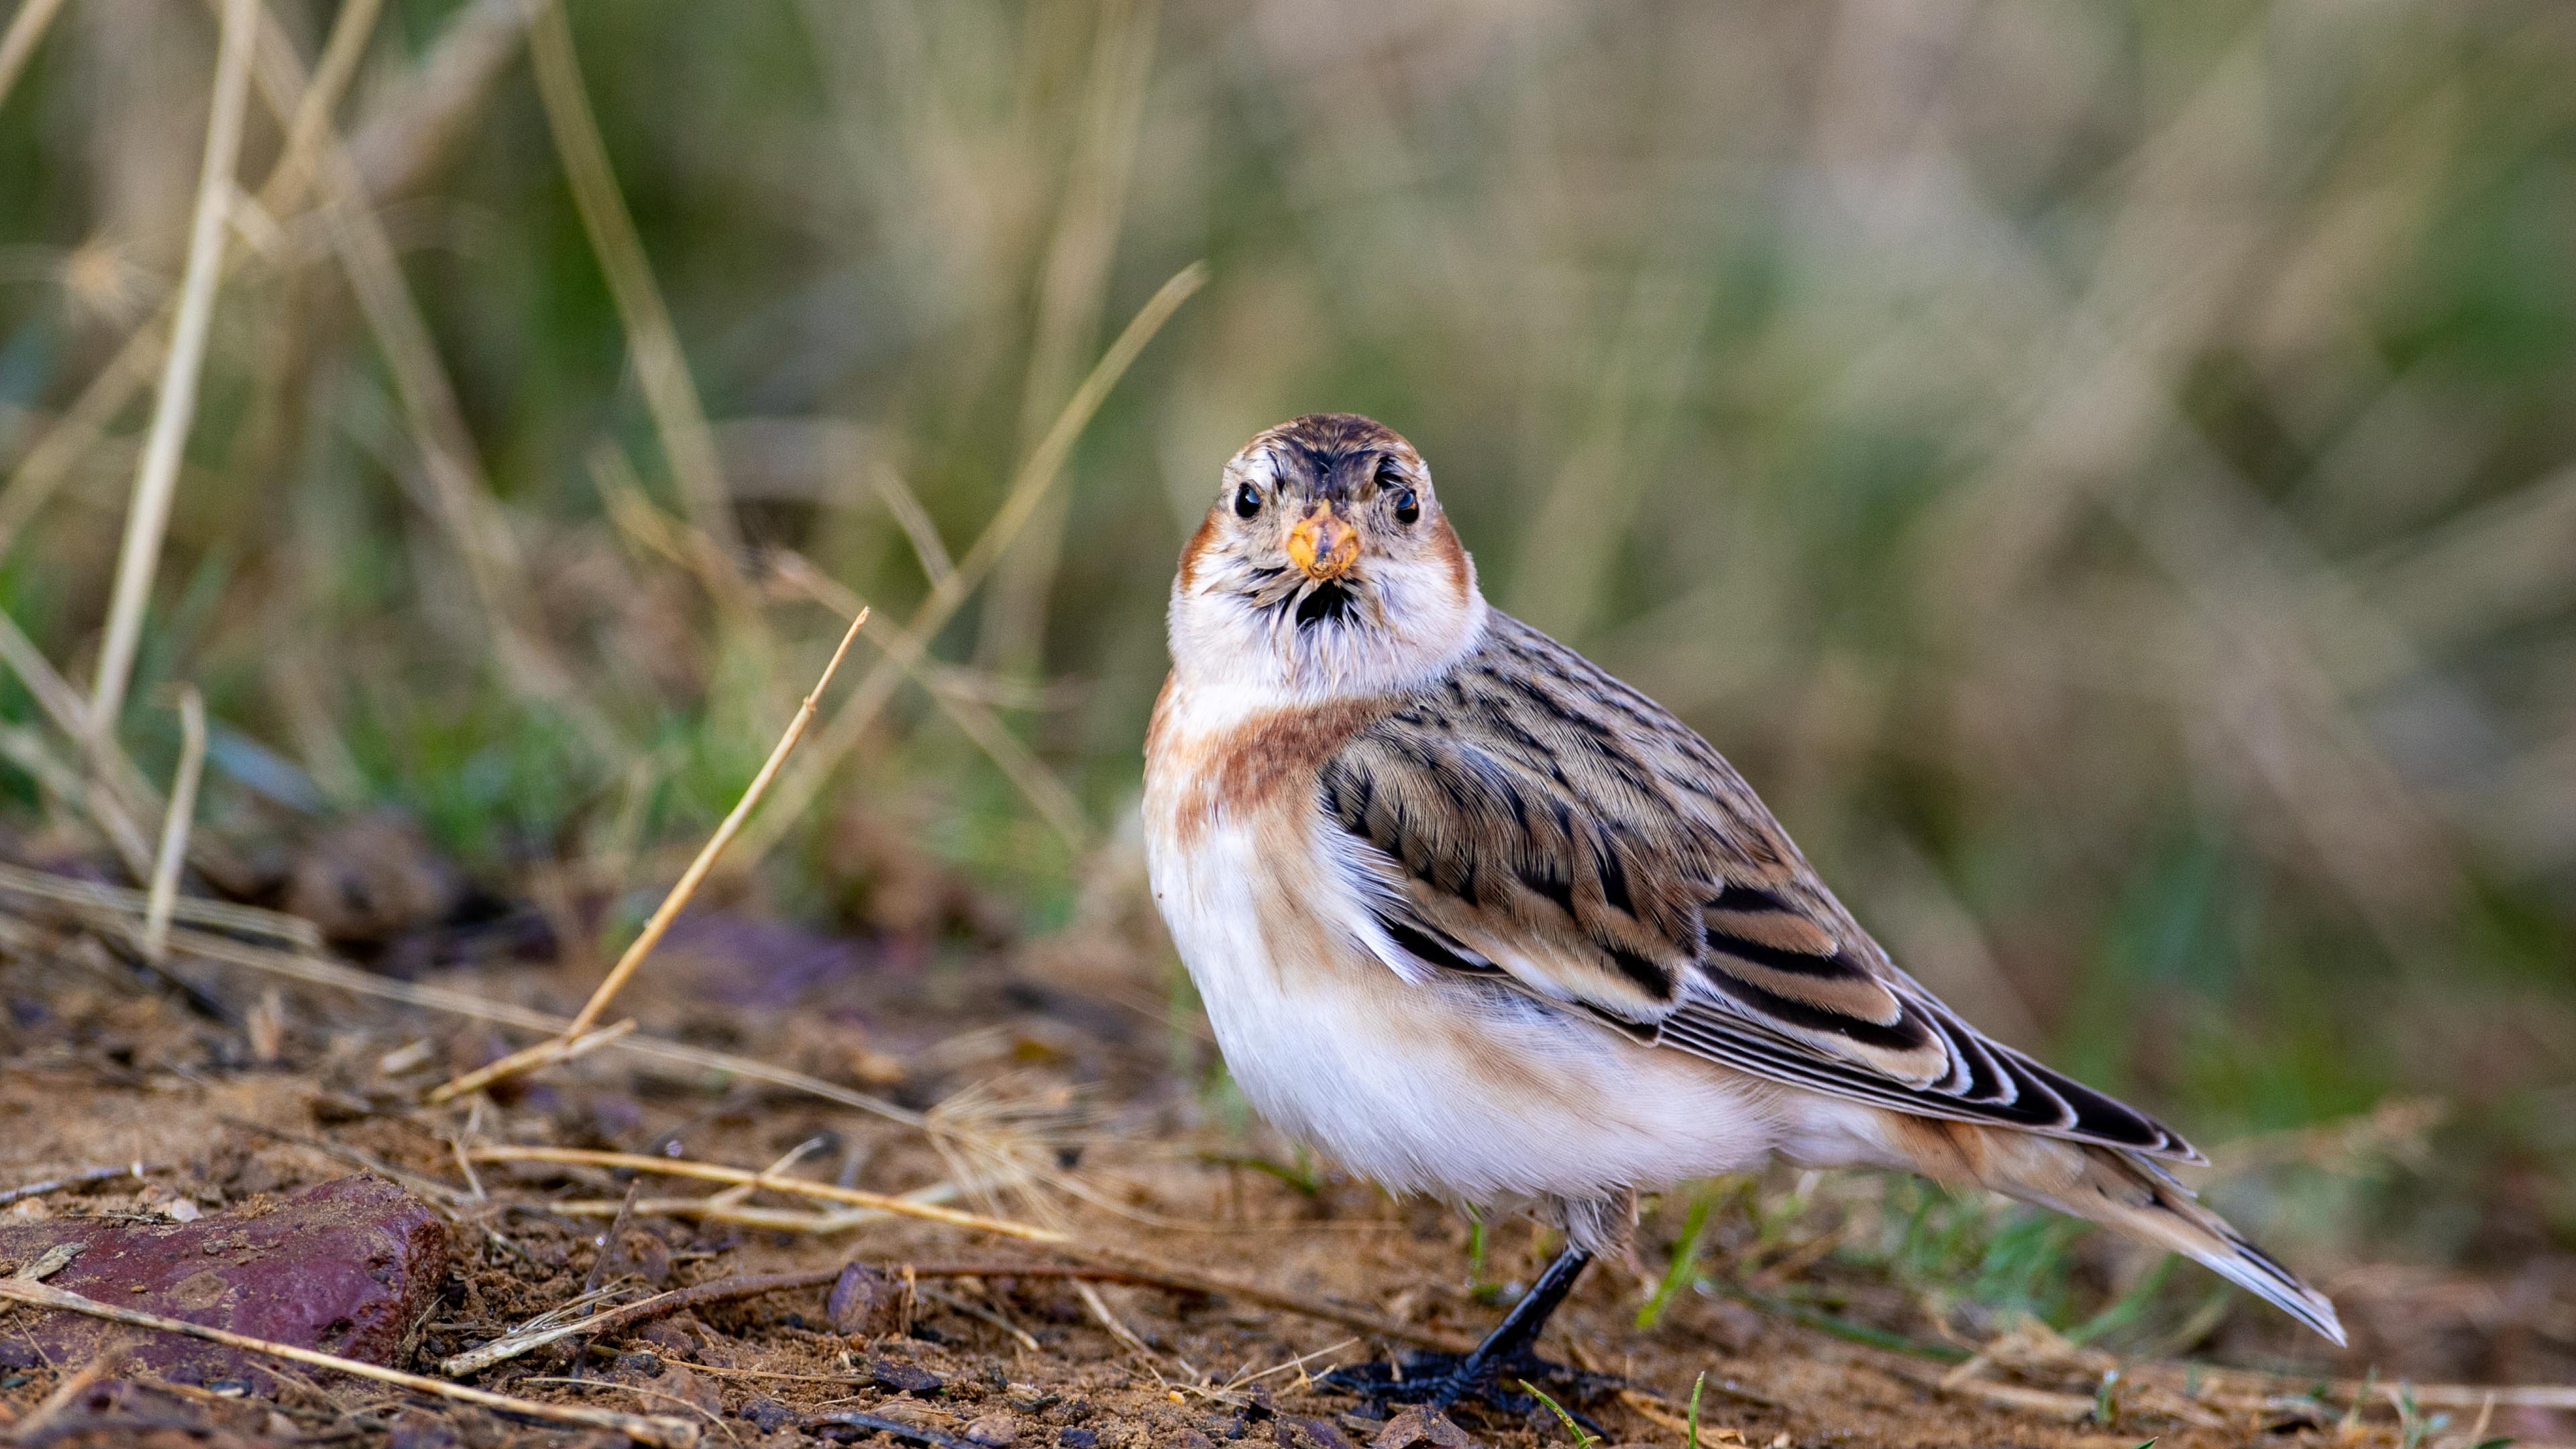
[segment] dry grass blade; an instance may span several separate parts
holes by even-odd
[[[1088,844],[1092,831],[1077,799],[980,700],[963,696],[935,671],[930,661],[919,654],[898,654],[879,634],[869,636],[885,648],[887,659],[902,668],[982,751],[1068,844],[1078,850]],[[858,597],[797,553],[778,554],[775,564],[782,579],[826,607],[845,613],[864,608]],[[934,579],[945,576],[925,554],[922,564]]]
[[[711,431],[667,308],[618,187],[579,72],[570,24],[561,6],[548,6],[531,24],[529,43],[541,100],[579,212],[610,287],[613,302],[631,340],[640,383],[693,524],[719,545],[734,598],[744,597],[746,587],[733,566],[741,545]]]
[[[605,1334],[711,1302],[833,1284],[847,1265],[826,1268],[730,1277],[669,1291],[575,1321],[543,1320],[441,1361],[440,1372],[453,1376],[468,1375],[577,1333]],[[917,1263],[888,1261],[868,1265],[889,1273],[924,1279],[1054,1279],[1084,1284],[1106,1282],[1192,1293],[1220,1294],[1262,1303],[1293,1313],[1357,1327],[1392,1338],[1451,1347],[1449,1338],[1372,1320],[1352,1325],[1342,1310],[1244,1285],[1134,1267],[1030,1263]],[[1280,1366],[1284,1369],[1347,1344],[1348,1340]],[[638,1203],[638,1212],[652,1212],[650,1205]]]
[[[586,1032],[661,939],[766,792],[781,765],[802,736],[847,651],[868,616],[863,610],[849,625],[817,681],[758,773],[603,981],[555,1042],[542,1043],[438,1086],[425,1099],[435,1105],[558,1058],[562,1043]]]
[[[2138,1364],[2123,1370],[2128,1378],[2214,1402],[2236,1399],[2264,1402],[2279,1396],[2306,1396],[2318,1389],[2315,1378],[2195,1364]],[[2493,1385],[2433,1383],[2409,1386],[2418,1409],[2480,1409],[2491,1399],[2497,1406],[2576,1412],[2576,1385]],[[2326,1390],[2327,1398],[2360,1404],[2379,1387],[2371,1380],[2337,1379]]]
[[[83,1295],[32,1281],[0,1280],[0,1297],[41,1309],[68,1312],[201,1340],[513,1414],[612,1431],[658,1449],[690,1449],[699,1442],[698,1427],[684,1420],[543,1403],[473,1388],[352,1359],[132,1309],[101,1303]]]
[[[147,892],[66,877],[0,863],[0,890],[82,908],[115,926],[148,913],[151,899]],[[181,897],[172,901],[172,919],[272,939],[308,949],[321,947],[320,932],[304,918],[227,902]]]
[[[287,126],[287,137],[280,156],[262,190],[302,191],[319,147],[330,132],[331,114],[352,79],[380,15],[384,0],[348,0],[335,16],[321,56]]]
[[[1126,1350],[1148,1364],[1158,1364],[1164,1361],[1113,1312],[1092,1283],[1076,1281],[1075,1292],[1095,1321]]]
[[[468,1154],[472,1161],[491,1163],[546,1163],[603,1167],[763,1188],[805,1198],[858,1206],[1042,1244],[1057,1245],[1068,1243],[1066,1235],[1044,1228],[918,1202],[911,1199],[713,1164],[602,1150],[495,1146],[472,1149]]]
[[[15,672],[51,723],[78,747],[91,739],[84,702],[4,610],[0,612],[0,659]],[[149,846],[135,818],[104,775],[89,783],[53,767],[49,750],[41,763],[22,757],[19,762],[41,778],[59,774],[66,775],[57,788],[93,819],[136,880],[149,880],[152,858]],[[37,747],[32,734],[26,739],[30,752]]]
[[[152,377],[154,361],[163,346],[166,318],[148,323],[132,334],[68,409],[64,410],[25,453],[0,493],[0,552],[5,552],[52,497],[77,464]]]
[[[28,1197],[45,1195],[68,1187],[110,1181],[124,1177],[142,1178],[147,1173],[162,1170],[159,1165],[148,1165],[139,1162],[122,1165],[93,1168],[0,1191],[0,1207]]]
[[[890,463],[878,458],[868,464],[869,481],[907,539],[929,582],[935,587],[955,572],[955,566],[923,502],[902,476]],[[848,450],[845,436],[836,430],[830,444],[837,458]]]
[[[439,987],[418,985],[377,976],[314,954],[284,951],[205,932],[173,930],[173,949],[199,961],[240,967],[353,994],[559,1036],[569,1022],[564,1018]],[[926,1127],[925,1116],[878,1097],[755,1059],[657,1038],[638,1032],[609,1044],[628,1053],[713,1074],[759,1082],[865,1112],[917,1129]],[[103,921],[109,929],[121,929],[121,920]],[[182,902],[182,910],[202,903]]]
[[[771,1163],[764,1171],[765,1175],[783,1175],[804,1159],[823,1147],[829,1139],[818,1136],[805,1140]],[[707,1200],[710,1206],[732,1207],[747,1202],[758,1188],[758,1184],[740,1184],[720,1191]]]
[[[226,0],[213,94],[181,296],[145,450],[136,476],[93,688],[88,721],[93,742],[113,734],[124,700],[175,491],[182,448],[194,417],[197,386],[207,345],[247,104],[258,7],[257,0]]]
[[[348,151],[368,196],[383,199],[405,195],[420,187],[432,168],[464,136],[491,123],[486,98],[518,52],[523,35],[533,16],[554,0],[473,0],[456,9],[417,68],[393,90],[349,140]]]
[[[164,959],[188,839],[193,823],[195,805],[207,744],[206,720],[202,694],[191,684],[180,689],[179,704],[183,733],[183,749],[173,782],[151,877],[141,948],[147,960],[157,965]]]
[[[2077,1399],[2090,1406],[2092,1396],[2049,1392],[1979,1381],[1977,1376],[1999,1365],[2029,1375],[2056,1373],[2082,1383],[2115,1371],[2128,1383],[2157,1397],[2141,1407],[2200,1424],[2201,1404],[2232,1409],[2261,1409],[2283,1399],[2316,1401],[2314,1395],[2362,1407],[2380,1386],[2373,1379],[2320,1381],[2317,1376],[2280,1374],[2197,1363],[2124,1361],[2113,1354],[2071,1343],[2037,1322],[2027,1322],[1987,1343],[1977,1354],[1940,1374],[1897,1368],[1899,1374],[1938,1392],[1968,1394],[2011,1407],[2071,1417]],[[2549,1385],[2500,1386],[2440,1383],[2411,1386],[2418,1408],[2475,1409],[2492,1400],[2510,1407],[2576,1411],[2576,1387]]]
[[[104,1352],[64,1377],[27,1417],[15,1426],[11,1436],[13,1443],[41,1443],[46,1430],[85,1391],[107,1373],[120,1355]]]
[[[631,1325],[701,1305],[780,1291],[827,1285],[836,1280],[843,1270],[837,1266],[827,1269],[738,1276],[673,1290],[582,1318],[556,1322],[542,1322],[439,1361],[440,1372],[451,1377],[463,1377],[520,1356],[545,1345],[572,1336],[611,1333]]]
[[[5,34],[0,34],[0,102],[4,104],[16,81],[66,0],[26,0],[13,17]]]
[[[571,1030],[464,1075],[445,1085],[427,1099],[434,1104],[476,1091],[507,1076],[518,1075],[577,1060],[632,1033],[639,1024],[630,1018],[603,1029],[576,1034]]]
[[[645,1215],[748,1226],[813,1237],[830,1237],[867,1224],[884,1220],[891,1215],[873,1208],[844,1208],[825,1212],[718,1204],[711,1198],[653,1198],[639,1200],[636,1211]],[[622,1205],[622,1200],[580,1199],[547,1202],[546,1211],[564,1217],[613,1217]],[[953,1184],[942,1184],[902,1195],[909,1201],[936,1204],[959,1196]]]
[[[1017,538],[1058,478],[1076,440],[1111,390],[1165,323],[1208,279],[1206,264],[1194,263],[1168,280],[1137,314],[1089,373],[1017,474],[1001,508],[951,574],[937,585],[907,625],[887,641],[887,655],[859,684],[826,727],[812,752],[780,787],[781,805],[765,826],[750,833],[737,860],[738,869],[757,862],[784,832],[784,821],[798,817],[887,702],[908,664],[925,657],[929,641],[945,626]]]
[[[1034,1354],[1044,1350],[1040,1341],[999,1312],[956,1295],[916,1285],[915,1290],[919,1297],[994,1326],[1012,1338],[1026,1351]]]
[[[2096,1410],[2096,1400],[2089,1395],[2051,1391],[1946,1374],[1918,1373],[1899,1366],[1896,1377],[1947,1396],[1972,1400],[2035,1416],[2071,1423],[2080,1422]]]
[[[0,657],[15,671],[49,721],[66,736],[77,741],[88,735],[87,708],[76,692],[11,617],[0,610]]]

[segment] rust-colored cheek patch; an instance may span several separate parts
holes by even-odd
[[[1199,562],[1203,553],[1212,546],[1217,536],[1218,526],[1215,512],[1212,508],[1208,515],[1186,543],[1180,557],[1178,575],[1181,587],[1187,590],[1195,587]]]
[[[1442,516],[1430,540],[1432,550],[1447,572],[1453,589],[1463,600],[1472,586],[1468,557],[1453,527]]]

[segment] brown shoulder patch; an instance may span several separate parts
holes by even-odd
[[[1175,687],[1168,680],[1148,740],[1149,793],[1157,776],[1167,782],[1171,827],[1184,844],[1194,840],[1221,816],[1244,817],[1311,800],[1323,764],[1388,707],[1383,701],[1365,700],[1272,711],[1210,737],[1172,738],[1165,719]]]
[[[1233,812],[1256,809],[1275,800],[1283,790],[1310,795],[1323,765],[1358,733],[1390,707],[1384,700],[1366,699],[1276,710],[1249,720],[1229,733],[1209,754],[1206,776],[1220,806]]]

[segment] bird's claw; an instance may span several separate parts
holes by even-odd
[[[1423,1405],[1438,1411],[1469,1404],[1525,1419],[1535,1416],[1543,1423],[1553,1423],[1550,1405],[1529,1391],[1533,1387],[1590,1434],[1602,1434],[1602,1429],[1582,1412],[1583,1407],[1625,1385],[1615,1376],[1593,1373],[1528,1355],[1477,1362],[1474,1355],[1418,1352],[1406,1355],[1400,1364],[1374,1362],[1344,1367],[1318,1377],[1320,1386],[1355,1397],[1381,1412],[1391,1405]]]

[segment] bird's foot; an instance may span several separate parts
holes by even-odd
[[[1400,1363],[1355,1364],[1317,1377],[1320,1386],[1359,1398],[1381,1413],[1390,1405],[1423,1405],[1435,1410],[1472,1405],[1547,1424],[1555,1422],[1550,1406],[1530,1391],[1534,1388],[1591,1435],[1603,1432],[1582,1410],[1592,1402],[1624,1387],[1623,1380],[1548,1361],[1526,1353],[1506,1357],[1417,1352],[1406,1355]]]

